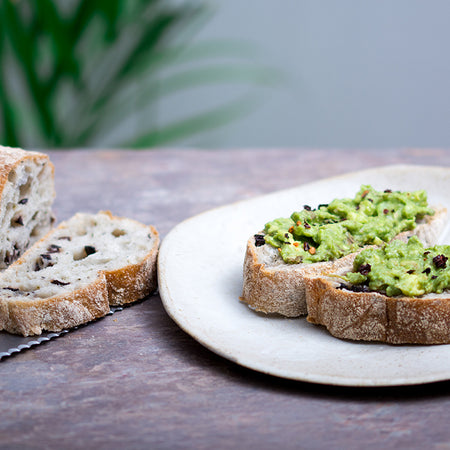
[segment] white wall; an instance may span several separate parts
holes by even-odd
[[[258,110],[244,119],[181,144],[208,147],[341,147],[365,148],[417,146],[450,147],[450,2],[445,0],[236,0],[216,1],[217,12],[199,35],[198,39],[237,38],[256,43],[260,49],[258,61],[283,70],[287,78],[278,87],[260,90],[263,101]],[[241,89],[232,86],[225,89],[199,90],[192,96],[182,97],[182,104],[169,102],[160,110],[163,121],[175,114],[188,113],[214,101],[225,101]]]

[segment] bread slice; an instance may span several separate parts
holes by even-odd
[[[56,331],[76,326],[103,316],[109,312],[109,305],[123,305],[143,298],[156,289],[156,261],[159,244],[158,232],[152,227],[144,225],[130,219],[115,217],[109,212],[102,212],[95,214],[79,213],[50,232],[0,275],[0,329],[13,333],[27,335],[40,334],[43,330]]]
[[[20,149],[0,146],[0,269],[4,269],[15,260],[33,243],[47,233],[55,221],[52,213],[52,205],[55,197],[54,180],[54,168],[47,155],[41,153],[26,151]]]
[[[330,277],[331,273],[342,275],[353,269],[354,254],[343,258],[341,269],[329,272],[317,277],[305,277],[306,298],[308,311],[307,320],[311,323],[325,326],[332,335],[339,338],[353,340],[376,341],[394,344],[445,344],[450,343],[450,291],[439,294],[429,294],[416,298],[403,296],[389,297],[381,293],[373,292],[354,292],[341,287],[340,278]]]
[[[289,317],[295,317],[307,314],[307,307],[305,293],[305,277],[318,275],[325,271],[337,271],[347,264],[343,258],[331,261],[308,264],[288,264],[284,262],[276,248],[268,244],[255,246],[255,237],[251,236],[248,240],[244,262],[243,291],[241,300],[257,311],[268,313],[274,313]],[[414,233],[427,246],[434,245],[443,230],[446,222],[447,212],[444,207],[436,207],[434,216],[427,216],[419,222],[415,229],[401,233],[395,238],[405,240]]]

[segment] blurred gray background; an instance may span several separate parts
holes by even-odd
[[[236,148],[243,147],[345,147],[353,148],[432,147],[450,147],[450,59],[448,53],[450,41],[450,2],[443,0],[380,0],[376,1],[338,0],[299,1],[289,0],[229,0],[215,3],[215,13],[196,39],[234,38],[253,43],[260,50],[255,58],[284,72],[284,79],[276,85],[258,92],[261,102],[256,110],[246,117],[228,125],[180,143],[185,146]],[[181,103],[164,102],[159,115],[163,120],[213,102],[220,102],[234,96],[241,89],[237,86],[224,89],[203,90],[187,94]]]

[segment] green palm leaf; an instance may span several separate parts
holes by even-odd
[[[137,118],[146,128],[135,136],[125,131],[117,145],[128,145],[136,148],[170,143],[227,123],[253,110],[255,105],[248,95],[205,111],[161,126],[154,119],[154,113],[164,98],[193,89],[235,83],[252,88],[272,85],[277,76],[271,69],[247,63],[254,51],[241,43],[229,41],[189,44],[195,33],[210,16],[210,11],[203,3],[186,1],[176,6],[162,0],[74,0],[70,2],[46,0],[0,0],[0,143],[10,145],[28,147],[58,147],[89,146],[100,142],[131,117]]]
[[[4,35],[10,37],[9,41],[13,50],[17,56],[17,60],[21,62],[24,77],[26,78],[29,93],[34,103],[34,107],[38,112],[37,117],[40,122],[41,128],[51,142],[54,141],[58,142],[56,127],[48,103],[48,93],[44,86],[39,82],[34,65],[33,38],[31,29],[24,26],[23,20],[14,6],[10,1],[3,1],[1,15],[2,20],[1,24],[4,31]]]

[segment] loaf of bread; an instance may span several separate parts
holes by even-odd
[[[156,261],[159,244],[158,232],[151,226],[147,226],[130,219],[117,217],[103,211],[96,214],[79,213],[52,230],[23,254],[19,259],[0,274],[0,329],[13,333],[25,335],[39,334],[43,331],[58,331],[76,326],[108,314],[110,305],[123,305],[143,298],[156,289]]]
[[[281,257],[277,248],[265,243],[259,236],[265,234],[261,232],[248,239],[244,261],[243,280],[243,291],[241,300],[257,311],[280,314],[289,317],[295,317],[307,314],[307,308],[305,292],[305,277],[315,276],[323,272],[337,271],[347,264],[347,260],[342,258],[330,261],[307,264],[287,264]],[[403,232],[395,238],[405,240],[414,233],[426,245],[434,245],[444,228],[446,222],[447,212],[445,208],[437,207],[434,215],[424,217],[413,230]]]
[[[4,269],[15,260],[33,243],[43,236],[53,225],[54,218],[52,212],[52,205],[55,197],[54,180],[54,168],[47,155],[35,152],[26,151],[19,149],[0,146],[0,269]]]
[[[334,336],[342,339],[372,341],[378,341],[393,344],[450,344],[450,291],[445,291],[440,294],[428,294],[418,297],[408,297],[403,295],[391,297],[379,292],[356,292],[346,288],[336,276],[343,275],[353,269],[354,254],[344,257],[339,270],[327,272],[316,277],[305,277],[305,285],[308,314],[307,318],[308,322],[323,326]]]

